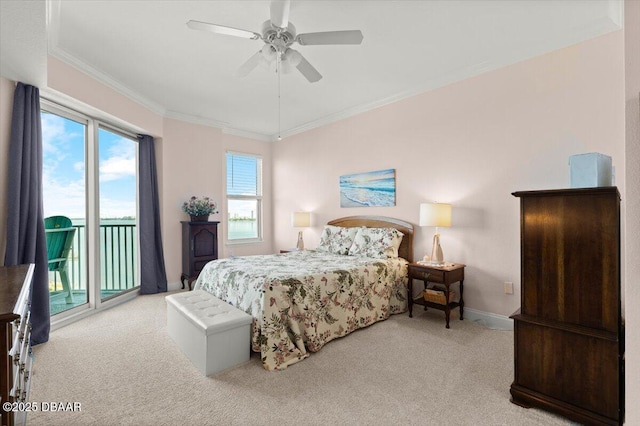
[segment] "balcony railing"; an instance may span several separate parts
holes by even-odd
[[[100,263],[101,291],[108,294],[128,290],[136,286],[137,268],[137,234],[135,221],[106,221],[100,225]],[[76,230],[72,247],[67,262],[67,271],[72,291],[86,291],[87,270],[86,257],[86,229],[84,224],[74,224],[73,226]],[[62,291],[62,285],[58,274],[50,271],[50,287],[52,292]]]

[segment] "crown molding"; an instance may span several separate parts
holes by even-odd
[[[65,51],[55,46],[49,46],[49,54],[75,68],[91,77],[97,81],[111,88],[153,112],[161,116],[165,116],[166,110],[163,106],[149,99],[144,97],[134,90],[123,84],[106,73],[101,71],[69,54]]]
[[[247,130],[230,127],[223,128],[223,133],[236,136],[243,137],[260,141],[269,142],[273,141],[273,137],[268,135]]]
[[[196,116],[176,111],[168,110],[164,113],[163,117],[170,119],[187,122],[200,125],[222,129],[229,125],[228,123],[204,117]]]
[[[406,99],[411,98],[430,91],[497,68],[498,66],[494,65],[487,61],[462,68],[456,71],[429,81],[424,84],[402,92],[383,98],[349,108],[343,110],[306,123],[302,125],[281,132],[281,137],[285,138],[339,121]],[[277,135],[271,135],[271,140],[277,140]]]
[[[47,5],[46,18],[48,46],[48,54],[62,61],[86,74],[101,83],[113,89],[157,114],[164,117],[166,109],[161,105],[142,96],[136,91],[121,83],[116,79],[72,55],[59,47],[59,26],[62,0],[48,0]]]
[[[411,89],[369,102],[353,106],[280,132],[280,140],[364,113],[426,92],[506,66],[529,59],[536,56],[618,30],[623,29],[624,13],[624,2],[620,0],[607,0],[607,15],[577,30],[573,41],[564,46],[552,48],[551,40],[540,40],[534,53],[529,58],[504,57],[498,62],[492,59],[442,75]],[[49,54],[85,73],[100,82],[124,95],[162,117],[174,119],[221,129],[223,133],[266,142],[279,140],[278,134],[266,134],[231,126],[227,123],[210,118],[200,117],[167,109],[161,105],[141,95],[133,89],[121,83],[114,78],[77,58],[58,47],[58,30],[60,10],[63,0],[47,0],[47,26]]]
[[[194,124],[217,128],[221,129],[222,133],[251,139],[261,141],[269,141],[271,140],[270,136],[250,130],[230,126],[229,123],[216,120],[204,117],[201,117],[175,111],[167,111],[164,115],[165,118],[173,119]]]
[[[49,54],[78,69],[91,77],[137,102],[163,117],[221,129],[223,133],[268,142],[278,141],[278,134],[265,134],[246,129],[234,127],[225,122],[175,111],[167,110],[161,105],[142,96],[134,90],[122,84],[114,78],[70,54],[58,47],[58,25],[61,5],[61,0],[49,0],[48,5],[47,16],[49,48]],[[474,70],[477,66],[473,66],[418,87],[392,96],[352,107],[280,132],[280,140],[288,137],[357,115],[425,92],[446,84],[462,79],[470,70]]]
[[[578,43],[622,29],[624,5],[621,0],[608,0],[608,16],[594,21],[577,32],[573,42],[568,43],[564,46],[551,48],[552,44],[550,40],[542,40],[538,45],[538,52],[524,58],[514,56],[504,58],[500,62],[489,60],[467,67],[462,68],[413,88],[387,97],[362,104],[320,118],[281,132],[281,138],[292,136],[388,105],[396,102],[422,94],[435,89],[479,75],[486,72],[527,60],[540,55],[565,48]],[[270,136],[271,141],[277,140],[277,133]]]
[[[211,127],[220,128],[224,133],[262,141],[272,141],[271,136],[245,129],[231,127],[228,123],[209,118],[201,117],[179,112],[167,110],[161,105],[142,96],[132,89],[122,84],[107,74],[89,65],[50,43],[49,50],[49,54],[88,75],[99,82],[131,99],[164,118],[168,118]]]

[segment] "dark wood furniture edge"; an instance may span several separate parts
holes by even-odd
[[[605,329],[601,327],[593,328],[563,321],[563,317],[548,319],[535,317],[539,314],[535,309],[524,316],[520,309],[512,315],[516,332],[514,338],[516,351],[514,353],[515,377],[510,390],[512,397],[510,402],[525,407],[534,407],[550,411],[581,423],[591,425],[598,424],[611,425],[624,424],[624,326],[621,312],[620,287],[620,194],[616,186],[604,187],[522,191],[511,193],[515,197],[520,198],[521,210],[520,218],[521,228],[521,265],[523,305],[524,301],[525,248],[524,229],[525,222],[524,207],[533,208],[536,213],[540,210],[549,216],[558,212],[549,213],[544,210],[554,207],[558,209],[553,200],[548,203],[545,198],[563,197],[568,200],[585,196],[602,203],[606,206],[609,213],[616,209],[617,223],[616,231],[618,240],[617,249],[613,251],[617,277],[617,311],[618,325],[615,331],[611,329],[611,324]],[[527,358],[520,359],[518,355],[518,325],[526,326],[522,330],[555,330],[556,335],[566,332],[601,345],[617,346],[617,365],[618,375],[617,392],[612,388],[595,390],[601,392],[601,397],[617,394],[617,411],[615,406],[608,406],[598,410],[595,404],[583,401],[584,405],[574,404],[531,387],[538,386],[537,380],[531,380],[531,370],[527,371],[529,382],[521,383],[519,376],[521,362],[525,363],[525,369],[537,365],[527,364]],[[566,377],[559,375],[544,384],[548,389],[549,383],[557,388],[564,388],[572,385],[565,381]],[[608,206],[604,201],[615,197],[618,201],[615,206]],[[590,390],[571,387],[569,391],[581,394]],[[607,354],[614,357],[613,350],[609,350]],[[523,332],[522,336],[529,336]],[[580,203],[572,200],[571,203]],[[573,216],[581,216],[581,213]]]
[[[190,292],[192,289],[192,283],[199,277],[195,276],[189,276],[188,274],[182,273],[180,278],[182,286],[181,289],[185,289],[185,280],[187,280],[187,284]]]
[[[413,243],[414,225],[403,220],[381,216],[349,216],[332,220],[327,223],[328,225],[346,227],[358,227],[363,226],[367,227],[394,228],[404,234],[399,250],[399,257],[403,258],[410,262],[413,262]]]
[[[616,342],[620,341],[618,333],[604,330],[600,330],[583,326],[565,323],[521,314],[513,315],[510,318],[516,321],[543,326],[573,333],[589,337]]]
[[[0,387],[0,401],[5,402],[16,402],[16,398],[9,395],[13,385],[14,372],[13,368],[14,358],[8,354],[13,345],[12,322],[22,317],[13,312],[17,303],[23,302],[28,304],[29,290],[24,295],[25,283],[31,286],[35,264],[24,264],[20,265],[0,267],[0,282],[1,286],[0,301],[0,367],[5,378]],[[5,411],[3,407],[0,411],[0,425],[5,426],[10,426],[14,425],[16,413],[12,411]],[[27,339],[31,338],[27,334]]]
[[[511,402],[525,408],[541,408],[545,410],[559,414],[569,419],[588,425],[615,425],[622,424],[622,418],[619,424],[616,420],[599,415],[593,412],[567,403],[544,394],[542,394],[522,386],[513,383],[510,388],[511,398]]]
[[[200,224],[210,223],[214,223],[218,224],[221,222],[219,221],[210,221],[212,220],[204,221],[192,221],[188,220],[186,221],[180,221],[180,223],[185,223],[197,225]]]
[[[179,221],[182,225],[181,235],[182,243],[182,270],[180,278],[181,284],[181,289],[185,289],[185,279],[191,292],[192,288],[192,283],[199,277],[199,271],[195,274],[194,267],[195,258],[192,255],[194,250],[193,246],[194,244],[192,227],[207,227],[213,225],[214,232],[211,233],[214,235],[215,246],[213,252],[210,256],[198,256],[199,261],[207,261],[219,259],[218,250],[219,241],[218,236],[218,226],[221,221],[192,221]],[[185,232],[187,230],[191,238],[187,239]],[[185,242],[188,247],[185,252]]]
[[[534,196],[553,196],[561,194],[579,196],[577,195],[594,194],[603,194],[616,193],[620,199],[620,195],[617,186],[609,186],[607,187],[577,188],[566,189],[537,190],[521,191],[514,192],[511,194],[515,197]]]
[[[20,286],[11,287],[2,286],[2,297],[0,297],[0,319],[14,315],[12,311],[19,296],[20,296],[21,288]],[[5,280],[15,280],[19,278],[25,280],[32,278],[28,274],[33,274],[33,270],[31,269],[29,264],[22,264],[24,265],[8,266],[3,266],[0,275],[1,283]]]

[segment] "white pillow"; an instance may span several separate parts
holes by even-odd
[[[398,250],[404,234],[394,228],[363,228],[359,229],[354,239],[353,244],[349,250],[349,255],[360,255],[373,258],[378,258],[382,259],[398,257]]]
[[[326,225],[321,236],[320,243],[317,250],[336,254],[347,255],[359,228],[350,228]]]

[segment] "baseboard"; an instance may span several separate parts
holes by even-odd
[[[167,286],[167,289],[169,292],[178,290],[182,289],[183,284],[182,283],[178,281],[179,282],[169,282]],[[192,283],[192,287],[195,285],[195,281],[193,282]],[[188,287],[187,288],[186,284],[184,288],[187,289]]]
[[[491,329],[500,330],[513,330],[513,320],[505,316],[464,307],[464,319],[478,323]]]

